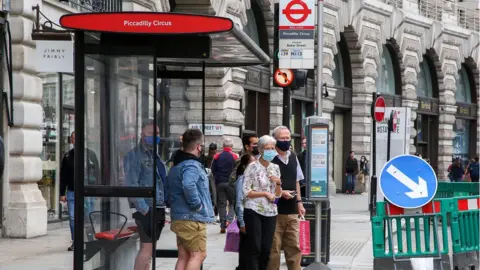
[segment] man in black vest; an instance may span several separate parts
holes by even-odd
[[[299,245],[299,222],[298,215],[305,216],[305,210],[302,203],[299,181],[305,179],[297,157],[294,153],[290,151],[291,135],[290,130],[284,126],[280,126],[275,128],[272,135],[276,140],[276,148],[278,155],[271,161],[280,167],[282,186],[282,196],[278,202],[278,213],[275,232],[270,255],[268,270],[276,270],[280,269],[280,252],[283,247],[288,269],[291,270],[301,270],[301,251]]]

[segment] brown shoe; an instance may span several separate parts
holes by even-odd
[[[226,229],[225,228],[221,228],[220,232],[221,234],[225,234],[226,233]]]

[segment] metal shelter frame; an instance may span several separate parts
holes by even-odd
[[[75,131],[76,135],[74,168],[75,172],[75,213],[74,270],[83,270],[85,258],[91,257],[102,248],[102,243],[94,243],[88,253],[84,248],[89,244],[84,242],[85,208],[84,210],[85,197],[99,197],[106,198],[125,197],[129,198],[136,197],[152,198],[155,206],[157,182],[153,173],[153,187],[135,187],[86,184],[83,180],[85,176],[84,165],[85,151],[85,80],[85,56],[93,54],[103,56],[132,56],[153,57],[153,71],[150,76],[153,80],[153,121],[155,130],[158,122],[157,115],[157,78],[190,79],[202,79],[202,130],[205,134],[205,68],[210,67],[240,67],[252,65],[261,65],[270,63],[270,58],[236,25],[230,19],[211,16],[173,13],[133,12],[118,12],[116,13],[84,13],[64,15],[60,20],[62,27],[73,30],[75,35],[74,43],[75,97]],[[179,31],[161,32],[167,28],[156,28],[152,29],[140,28],[138,32],[123,29],[120,23],[130,18],[165,21],[169,20]],[[106,114],[111,106],[107,103],[100,106],[102,147],[111,147],[109,124],[111,120]],[[209,30],[188,30],[195,26],[181,24],[184,18],[202,21]],[[165,66],[202,67],[201,71],[188,71],[164,70]],[[212,30],[215,26],[215,20],[232,26],[228,29]],[[113,252],[116,245],[121,245],[124,240],[120,237],[121,229],[114,239],[118,242],[109,246]],[[108,170],[102,168],[101,176],[106,182],[110,180]],[[96,269],[110,269],[108,262],[108,252],[106,252],[105,265]],[[154,240],[152,255],[159,256]],[[153,148],[158,155],[158,143],[154,140]],[[151,222],[153,226],[156,219],[156,211],[152,211],[153,215]],[[153,158],[153,168],[157,168],[157,158]],[[109,97],[111,89],[100,94]],[[109,166],[102,155],[100,163]],[[101,211],[112,213],[107,209],[100,209]],[[155,225],[151,234],[155,236]],[[153,260],[153,269],[155,269],[155,260]]]

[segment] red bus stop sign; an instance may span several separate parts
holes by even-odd
[[[374,107],[374,117],[375,121],[379,122],[383,121],[385,114],[385,106],[386,108],[385,100],[383,97],[379,97],[375,100]]]

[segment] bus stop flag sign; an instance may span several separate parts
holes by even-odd
[[[432,167],[425,161],[417,156],[409,155],[402,155],[394,158],[385,164],[380,174],[379,182],[381,191],[389,202],[399,207],[409,209],[420,208],[432,200],[436,194],[438,183],[436,175]]]

